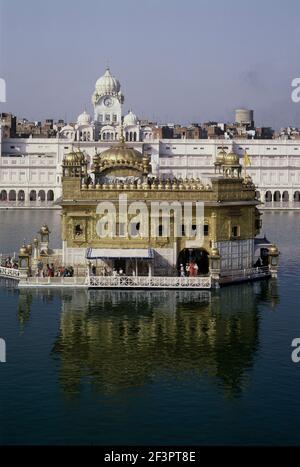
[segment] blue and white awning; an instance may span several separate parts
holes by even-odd
[[[117,258],[115,259],[122,258],[131,258],[150,259],[154,259],[154,253],[153,249],[149,248],[125,249],[115,249],[111,248],[105,249],[100,249],[88,248],[86,255],[87,259],[98,259],[105,258],[110,259]]]

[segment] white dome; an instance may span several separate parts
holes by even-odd
[[[85,110],[83,113],[78,116],[77,120],[77,124],[82,125],[88,125],[90,122],[90,116]]]
[[[124,118],[124,125],[136,125],[137,123],[137,116],[130,110],[126,116]]]
[[[107,68],[105,74],[97,80],[95,88],[96,92],[100,95],[110,94],[117,93],[120,91],[120,84],[118,80],[113,76],[111,74],[109,68]]]

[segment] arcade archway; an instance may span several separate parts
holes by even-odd
[[[265,194],[265,201],[268,202],[272,202],[272,195],[271,191],[268,190]]]
[[[18,201],[22,201],[21,202],[25,201],[25,194],[24,190],[20,190],[18,193]]]
[[[7,192],[6,190],[2,190],[0,194],[0,200],[3,201],[7,201]]]
[[[54,194],[53,190],[49,190],[47,194],[47,201],[53,201],[54,199]]]

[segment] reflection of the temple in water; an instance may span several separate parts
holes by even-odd
[[[246,382],[246,374],[253,364],[253,360],[259,344],[259,304],[263,301],[275,306],[278,300],[276,283],[272,281],[255,283],[225,288],[218,291],[86,291],[82,290],[57,292],[47,290],[46,293],[25,291],[20,293],[20,302],[24,307],[24,314],[27,316],[32,298],[39,296],[48,301],[60,295],[62,306],[60,328],[52,353],[60,363],[60,382],[63,392],[69,396],[80,392],[82,383],[89,381],[97,391],[106,393],[118,391],[125,388],[141,386],[159,378],[186,378],[188,373],[192,378],[208,377],[222,387],[227,395],[236,396],[241,392]],[[19,318],[23,314],[19,306]]]

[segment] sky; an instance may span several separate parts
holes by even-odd
[[[256,124],[277,128],[290,125],[300,126],[300,103],[294,103],[291,98],[291,81],[300,75],[300,36],[299,32],[300,12],[299,0],[172,0],[54,0],[46,2],[39,0],[0,0],[0,77],[6,81],[6,103],[0,103],[0,109],[33,120],[42,120],[46,118],[61,118],[72,121],[85,109],[93,116],[91,99],[96,80],[103,74],[108,63],[113,75],[119,79],[122,91],[125,96],[124,113],[131,109],[141,118],[162,122],[186,123],[210,121],[234,121],[234,108],[244,107],[254,109]]]

